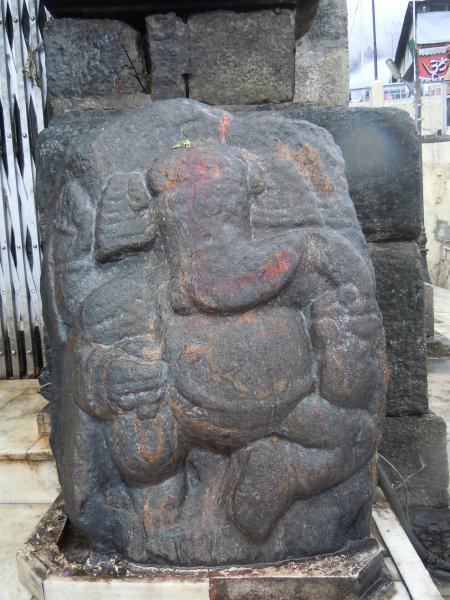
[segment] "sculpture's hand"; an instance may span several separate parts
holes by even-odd
[[[167,387],[168,371],[167,364],[160,359],[160,353],[156,347],[152,338],[144,336],[128,340],[120,345],[106,347],[101,345],[85,346],[83,354],[85,358],[82,362],[80,372],[83,392],[80,396],[80,402],[83,409],[97,417],[110,417],[118,413],[133,411],[139,419],[154,418],[159,408]]]
[[[160,360],[153,361],[124,354],[111,360],[107,368],[108,373],[107,380],[107,395],[112,408],[119,412],[128,411],[135,411],[139,419],[153,418],[156,414],[166,390],[168,368],[166,363]]]

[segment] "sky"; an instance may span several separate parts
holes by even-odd
[[[350,70],[350,87],[355,88],[370,85],[374,79],[373,48],[372,17],[372,0],[347,0],[348,14]],[[375,0],[375,16],[377,35],[378,63],[378,78],[385,83],[389,83],[390,73],[386,66],[385,61],[389,58],[394,59],[398,40],[401,30],[407,6],[409,0]]]

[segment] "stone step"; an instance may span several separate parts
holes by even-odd
[[[48,435],[39,435],[36,416],[45,406],[47,402],[38,392],[38,382],[34,380],[9,380],[1,382],[0,389],[0,503],[51,503],[59,493],[60,489],[53,457],[50,449]]]

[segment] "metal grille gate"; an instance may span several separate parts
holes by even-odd
[[[41,252],[34,198],[35,168],[34,158],[38,132],[44,127],[45,91],[45,64],[41,33],[47,14],[41,0],[1,0],[0,65],[0,118],[1,158],[0,162],[2,198],[0,204],[0,311],[2,344],[0,348],[0,378],[37,376],[42,366],[42,353],[41,340],[43,333],[41,302],[39,288],[41,265]]]

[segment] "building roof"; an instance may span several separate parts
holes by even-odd
[[[394,61],[397,66],[401,64],[403,56],[406,54],[407,48],[413,23],[413,2],[410,1],[407,7],[400,36],[397,47]],[[450,1],[436,0],[416,0],[416,13],[422,12],[450,11]]]

